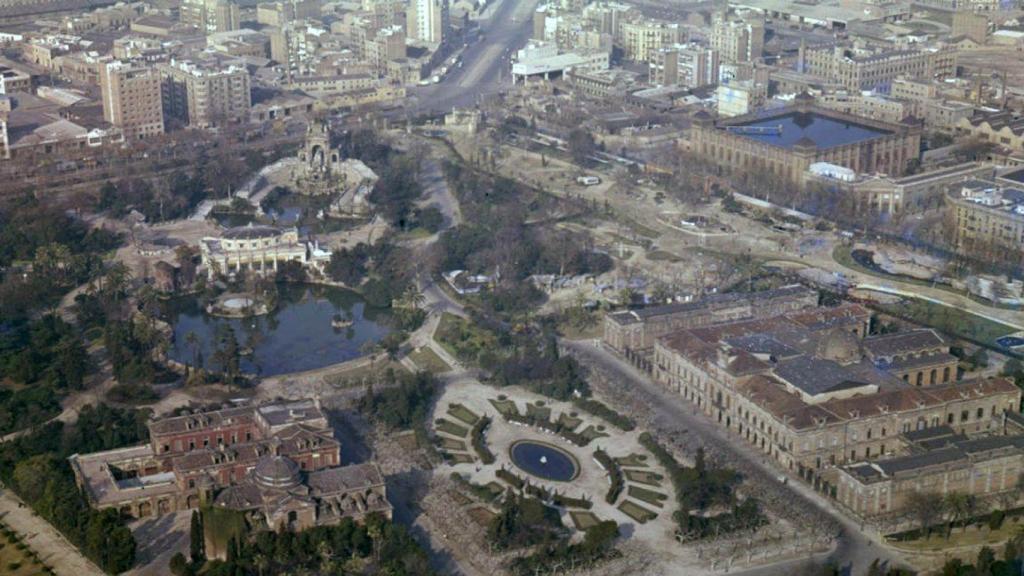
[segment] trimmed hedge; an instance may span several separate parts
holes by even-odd
[[[611,484],[606,494],[605,500],[609,504],[614,504],[620,495],[624,487],[623,475],[620,467],[607,453],[602,450],[596,450],[593,457],[598,461],[605,470],[609,476]]]
[[[600,418],[606,421],[620,429],[627,432],[635,430],[635,424],[632,419],[617,412],[598,400],[591,398],[578,398],[573,401],[574,405],[592,415]]]
[[[488,465],[495,463],[495,457],[486,444],[484,435],[486,430],[492,422],[491,418],[487,416],[482,416],[473,427],[471,431],[471,440],[473,448],[483,464]]]

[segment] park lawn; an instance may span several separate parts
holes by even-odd
[[[570,431],[574,430],[582,424],[583,420],[564,412],[559,415],[558,422],[562,427],[562,428]]]
[[[965,532],[959,527],[954,527],[949,539],[945,539],[945,527],[941,527],[933,532],[927,540],[920,539],[905,541],[899,541],[889,540],[888,544],[898,549],[920,552],[933,552],[949,550],[954,548],[981,545],[986,544],[991,546],[1005,541],[1020,532],[1020,525],[1006,520],[998,530],[980,530],[972,529]]]
[[[519,416],[519,411],[514,401],[506,399],[489,399],[490,403],[494,406],[497,411],[504,416]]]
[[[628,491],[628,496],[635,498],[643,502],[659,508],[664,507],[664,501],[668,499],[667,495],[648,489],[636,486],[629,486]]]
[[[629,481],[656,487],[661,486],[661,482],[663,479],[662,475],[651,472],[639,470],[631,470],[627,469],[623,470],[624,474]]]
[[[571,519],[577,530],[584,531],[600,523],[600,518],[588,511],[570,511],[569,514]]]
[[[585,311],[585,322],[579,323],[568,318],[566,314],[561,315],[557,327],[557,331],[564,337],[571,340],[577,340],[594,339],[600,337],[603,333],[604,328],[602,320],[604,315],[599,312],[589,311]]]
[[[605,432],[600,430],[596,427],[594,425],[590,425],[585,429],[581,432],[581,436],[591,442],[600,438],[610,436]]]
[[[647,467],[646,460],[647,460],[647,456],[643,454],[631,454],[625,457],[615,458],[616,462],[623,467]]]
[[[452,450],[466,452],[466,446],[464,442],[449,438],[443,437],[439,437],[440,448],[447,450]]]
[[[894,304],[877,304],[873,305],[882,311],[898,317],[903,317],[917,323],[932,327],[952,335],[994,347],[997,338],[1016,332],[1013,327],[978,316],[964,310],[913,298],[904,298],[901,302]]]
[[[467,510],[467,512],[473,520],[476,523],[480,526],[485,528],[490,526],[491,522],[496,515],[493,511],[483,506],[479,506]]]
[[[0,575],[7,576],[24,576],[44,574],[45,567],[32,553],[26,545],[22,544],[23,548],[19,548],[17,544],[11,540],[0,538]]]
[[[411,241],[429,238],[432,234],[430,231],[422,227],[418,227],[411,230],[399,234],[397,239],[399,242],[406,241]]]
[[[451,416],[470,426],[475,425],[479,419],[477,415],[464,406],[456,403],[457,404],[450,404],[447,413]]]
[[[646,258],[651,261],[666,261],[674,263],[681,261],[680,257],[668,251],[657,249],[659,250],[647,251]]]
[[[458,359],[469,362],[475,362],[481,352],[488,350],[495,350],[499,348],[496,335],[470,321],[445,311],[435,331],[435,340],[440,344],[450,353]]]
[[[618,507],[618,509],[635,521],[641,524],[645,524],[647,522],[656,518],[657,514],[629,500],[624,500]]]
[[[526,408],[527,416],[546,422],[550,421],[551,409],[546,406],[542,406],[532,403],[527,403]]]
[[[468,464],[474,462],[474,458],[468,454],[449,452],[444,452],[443,454],[446,459],[455,464]]]
[[[369,381],[381,380],[390,368],[396,374],[408,373],[408,369],[404,367],[401,363],[389,360],[372,363],[368,363],[353,367],[340,369],[326,374],[323,378],[326,383],[335,388],[348,388],[364,386]]]
[[[464,506],[470,504],[474,502],[470,497],[457,490],[449,490],[448,495],[460,506]]]
[[[442,418],[436,421],[435,424],[436,430],[442,432],[461,438],[465,438],[469,431],[469,429]]]
[[[428,372],[436,374],[449,371],[451,368],[437,353],[427,346],[424,346],[412,352],[408,355],[409,359],[421,369]]]

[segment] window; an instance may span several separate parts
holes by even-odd
[[[976,419],[981,420],[984,416],[984,409],[980,407],[979,407],[976,412]]]
[[[954,422],[954,415],[953,413],[949,413],[947,417],[947,424],[953,424]]]
[[[867,431],[866,437],[869,441],[872,437],[872,430],[869,428]]]
[[[967,421],[969,418],[969,411],[964,409],[961,413],[960,421],[963,422]]]
[[[856,450],[854,449],[855,450],[851,450],[850,460],[855,460],[856,458]]]

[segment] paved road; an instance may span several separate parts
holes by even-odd
[[[814,560],[794,561],[762,567],[739,573],[755,576],[780,574],[781,566],[794,568],[819,562],[826,556],[851,575],[864,574],[875,557],[900,564],[899,557],[859,530],[859,526],[834,508],[830,503],[805,484],[795,479],[782,486],[776,479],[783,472],[765,461],[764,455],[746,443],[730,435],[716,424],[699,413],[695,414],[691,406],[680,397],[655,384],[651,380],[602,346],[596,346],[594,341],[562,341],[584,362],[616,376],[617,381],[623,383],[636,398],[650,408],[655,428],[664,431],[694,433],[707,445],[717,451],[734,457],[743,466],[739,469],[749,480],[760,483],[770,490],[788,491],[783,497],[811,505],[828,515],[841,526],[837,545],[830,555],[818,555]]]
[[[503,84],[510,84],[509,59],[515,51],[524,46],[532,32],[532,13],[539,0],[499,0],[499,4],[487,19],[480,21],[480,26],[485,38],[467,47],[462,53],[462,67],[451,71],[439,84],[412,88],[408,91],[414,101],[406,108],[412,112],[445,112],[455,108],[464,108],[474,105],[482,95],[497,93]]]

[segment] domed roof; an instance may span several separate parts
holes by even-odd
[[[288,457],[276,455],[268,455],[260,459],[254,468],[254,477],[257,483],[267,488],[289,488],[297,486],[300,482],[300,470],[298,465]]]
[[[225,231],[221,236],[226,239],[253,239],[277,236],[281,233],[278,229],[271,226],[259,225],[253,225],[251,222],[250,225],[231,228]]]

